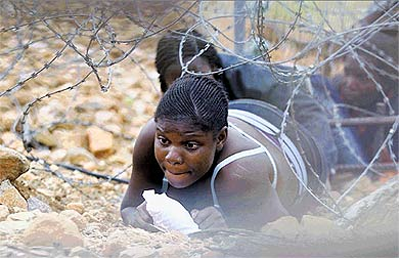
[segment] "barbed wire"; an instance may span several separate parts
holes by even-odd
[[[50,171],[50,165],[55,163],[32,155],[32,149],[44,147],[35,143],[35,136],[38,132],[64,124],[87,127],[96,126],[129,144],[134,141],[136,135],[111,130],[101,124],[79,120],[73,108],[76,102],[93,83],[97,85],[101,93],[113,92],[113,87],[120,87],[117,83],[122,71],[126,73],[137,68],[145,78],[153,99],[158,99],[161,94],[154,73],[149,68],[149,63],[154,64],[154,60],[136,56],[136,51],[154,46],[154,41],[165,33],[186,27],[188,32],[183,33],[179,53],[179,61],[182,67],[182,74],[205,75],[219,74],[246,64],[268,66],[277,81],[293,88],[292,94],[285,106],[280,136],[285,135],[286,119],[301,110],[292,110],[294,97],[305,89],[310,76],[320,73],[327,66],[332,67],[344,57],[351,56],[375,87],[376,91],[389,111],[389,115],[398,114],[386,90],[375,74],[398,81],[398,60],[386,53],[370,42],[371,38],[385,29],[398,27],[398,0],[389,8],[383,10],[383,14],[370,24],[353,24],[355,17],[362,18],[367,11],[367,4],[362,8],[343,8],[344,2],[337,3],[338,8],[326,8],[318,1],[301,1],[294,3],[283,1],[258,1],[246,4],[246,8],[239,14],[212,8],[222,3],[199,1],[125,2],[111,3],[104,1],[60,2],[60,6],[50,5],[48,1],[4,1],[0,2],[1,22],[0,34],[2,38],[0,56],[4,60],[0,64],[0,100],[10,101],[17,114],[11,130],[22,142],[24,150],[37,160],[42,160],[46,171]],[[393,148],[393,137],[398,127],[397,119],[388,131],[381,145],[371,159],[365,163],[357,154],[352,142],[346,137],[343,126],[338,121],[334,125],[343,143],[365,168],[351,186],[335,201],[321,182],[330,203],[328,204],[302,182],[309,193],[326,208],[336,214],[342,214],[340,203],[369,171],[380,174],[373,169],[384,149],[388,147],[391,161],[398,167]],[[241,62],[207,73],[199,73],[188,69],[191,62],[213,44],[219,51],[238,57]],[[65,94],[74,89],[74,95],[62,114],[49,123],[43,122],[43,118],[33,119],[32,110],[46,104],[48,99]],[[199,50],[198,54],[185,63],[182,52],[187,37],[192,37],[189,32],[196,29],[204,33],[207,42],[205,49]],[[336,103],[329,113],[335,121],[341,118],[339,109],[344,108],[366,115],[383,116],[375,112],[352,104]],[[246,19],[245,36],[242,40],[235,40],[232,35],[232,24],[239,18]],[[41,82],[67,74],[80,74],[65,83],[46,88]],[[128,177],[129,161],[121,171],[112,176],[107,174],[99,177],[106,181]],[[20,103],[19,93],[36,88],[37,92],[26,103]],[[70,164],[58,163],[64,169],[77,170],[90,175],[89,171]],[[249,47],[244,53],[236,53],[231,45],[239,45]],[[124,108],[135,110],[139,95]],[[365,56],[390,67],[390,71],[368,60]],[[328,88],[323,87],[328,101],[334,102]],[[62,174],[51,171],[53,175],[69,182]],[[279,57],[280,51],[284,52],[292,48],[291,54]],[[349,17],[347,26],[342,25],[343,16]],[[334,16],[340,16],[340,27],[334,21]],[[281,12],[273,18],[273,10]],[[292,67],[291,72],[280,66]],[[319,181],[317,170],[312,172]],[[267,33],[277,34],[276,39]],[[11,146],[15,141],[6,143]]]

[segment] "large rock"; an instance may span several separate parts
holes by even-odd
[[[95,156],[99,158],[103,158],[111,155],[116,151],[113,147],[113,135],[110,133],[93,126],[94,127],[89,127],[86,132],[87,132],[88,143],[90,152],[92,152]]]
[[[328,241],[336,241],[344,238],[346,233],[344,229],[341,228],[337,225],[331,220],[327,218],[317,216],[307,215],[303,215],[300,225],[300,236],[303,241],[309,241],[309,242],[325,240]]]
[[[28,171],[30,166],[30,161],[29,163],[28,159],[18,152],[12,149],[0,146],[0,182],[7,179],[12,180],[10,181],[14,180],[22,174]]]
[[[271,222],[262,227],[261,231],[267,234],[291,239],[295,239],[299,234],[300,229],[300,225],[298,221],[295,217],[289,216],[284,216],[273,222]]]
[[[53,246],[74,247],[83,245],[83,238],[79,231],[78,227],[73,221],[66,217],[62,215],[55,213],[48,213],[40,216],[33,221],[30,225],[24,232],[22,238],[22,242],[28,245],[33,246]]]
[[[15,208],[19,208],[23,210],[27,210],[27,203],[26,201],[14,186],[12,185],[11,184],[9,180],[6,180],[1,183],[0,188],[0,204],[6,205],[9,209],[14,210]]]

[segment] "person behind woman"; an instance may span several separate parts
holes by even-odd
[[[170,197],[180,202],[190,213],[201,229],[232,227],[251,229],[258,229],[266,223],[286,215],[300,216],[314,204],[310,197],[309,190],[316,193],[320,190],[320,185],[326,178],[327,169],[324,158],[311,138],[301,126],[292,127],[294,121],[289,121],[288,127],[300,138],[301,144],[284,135],[279,137],[279,129],[275,124],[281,124],[282,113],[266,103],[255,100],[240,100],[229,103],[229,112],[227,94],[220,83],[213,79],[203,76],[187,75],[176,80],[160,100],[153,118],[142,129],[135,143],[133,154],[133,168],[129,185],[121,205],[121,217],[126,224],[146,229],[151,228],[152,220],[146,209],[142,194],[144,190],[153,189],[158,193],[164,192]],[[271,122],[261,117],[261,115],[269,114]]]
[[[353,26],[360,30],[361,34],[357,47],[349,46],[352,50],[348,54],[344,56],[343,63],[344,73],[336,77],[337,87],[329,92],[332,94],[339,94],[339,102],[356,107],[349,110],[349,117],[363,117],[366,113],[378,115],[383,115],[379,112],[385,111],[384,115],[399,115],[399,109],[399,0],[381,1],[371,3],[371,11]],[[361,147],[365,150],[367,159],[371,161],[382,144],[384,136],[388,135],[391,126],[385,128],[380,125],[370,125],[368,126],[357,126],[355,128],[361,139]],[[397,127],[393,139],[393,145],[392,150],[396,160],[398,160],[399,142],[399,133]],[[380,160],[386,162],[393,162],[388,145],[380,155]],[[377,26],[372,30],[370,27]]]

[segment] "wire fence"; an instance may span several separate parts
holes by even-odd
[[[398,82],[398,53],[394,56],[376,47],[371,41],[375,34],[388,30],[398,35],[398,1],[392,1],[210,1],[33,1],[5,1],[0,2],[1,25],[0,30],[0,120],[1,144],[21,151],[39,166],[78,188],[85,183],[71,180],[64,176],[66,170],[76,170],[99,178],[98,185],[110,180],[126,183],[130,175],[132,145],[142,124],[151,117],[160,95],[158,76],[154,67],[155,52],[157,41],[164,33],[183,28],[200,31],[219,51],[236,56],[242,60],[241,64],[251,63],[269,66],[277,78],[291,76],[277,64],[295,68],[296,78],[293,97],[304,88],[304,83],[311,75],[320,74],[331,78],[344,73],[345,58],[350,56],[365,78],[373,82],[374,90],[383,104],[385,112],[377,113],[359,105],[337,103],[328,110],[332,118],[332,124],[341,134],[343,144],[355,152],[353,145],[343,132],[343,119],[338,110],[344,105],[348,108],[380,118],[390,115],[392,119],[383,131],[383,137],[367,162],[360,160],[361,174],[342,194],[338,200],[315,197],[332,212],[338,213],[339,204],[366,174],[375,171],[383,152],[388,151],[391,163],[398,170],[393,144],[393,138],[398,127],[398,110],[392,96],[388,93],[388,85],[375,74],[382,75]],[[112,135],[114,143],[109,152],[93,155],[86,137],[89,128],[95,127]],[[358,21],[378,10],[380,15],[371,22],[363,24]],[[292,98],[284,111],[284,117],[289,116]],[[328,89],[323,89],[330,102],[335,103]],[[370,59],[378,60],[389,68],[383,68]],[[213,72],[217,73],[236,67],[232,66]],[[186,73],[197,74],[183,66]],[[282,134],[286,125],[285,118],[282,123]],[[398,98],[398,84],[394,94]]]

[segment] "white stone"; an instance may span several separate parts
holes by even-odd
[[[54,213],[44,213],[40,216],[35,219],[24,232],[22,238],[22,242],[27,245],[34,246],[49,246],[60,245],[64,247],[70,247],[83,246],[83,238],[79,230],[77,225],[71,220],[66,217],[53,212]]]
[[[3,221],[1,222],[0,223],[0,235],[11,235],[15,234],[20,233],[30,226],[28,221]]]
[[[7,218],[8,221],[29,221],[33,220],[36,216],[37,215],[32,212],[21,212],[17,213],[14,213],[9,215]]]

